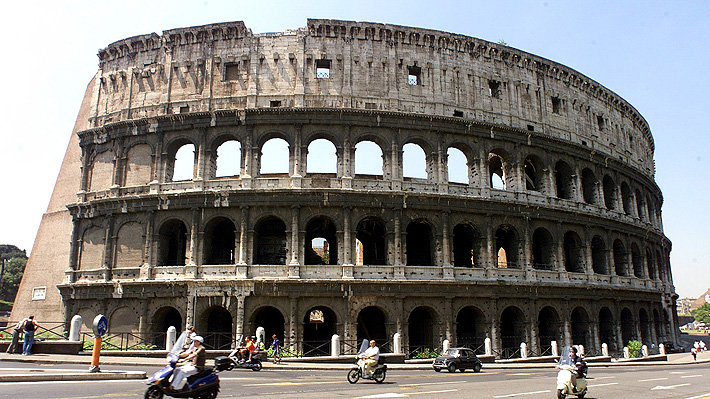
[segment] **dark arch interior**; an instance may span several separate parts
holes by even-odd
[[[469,306],[461,309],[457,315],[456,322],[456,345],[460,347],[467,347],[473,349],[478,353],[482,353],[485,351],[483,346],[486,335],[485,321],[483,313],[477,308]]]
[[[626,252],[624,247],[620,240],[615,240],[613,247],[614,265],[615,269],[615,273],[620,276],[628,276],[627,271]]]
[[[587,169],[582,172],[582,177],[583,197],[585,202],[589,204],[597,204],[597,181],[596,177],[591,170]]]
[[[307,312],[304,318],[304,328],[303,351],[303,356],[321,356],[330,354],[330,342],[332,337],[336,332],[337,320],[334,312],[329,308],[323,306],[319,306],[311,309]],[[323,315],[322,321],[310,318],[312,313],[315,315]]]
[[[509,226],[502,226],[496,230],[495,236],[496,244],[496,257],[500,252],[501,247],[505,252],[506,259],[503,263],[503,259],[497,258],[496,264],[498,267],[519,268],[518,259],[518,245],[517,236],[513,228]]]
[[[641,342],[645,344],[650,344],[651,340],[650,324],[648,314],[645,309],[639,309],[639,328],[641,335]]]
[[[602,274],[609,274],[607,268],[607,255],[606,247],[602,238],[598,236],[594,236],[592,240],[591,248],[592,252],[592,267],[595,273]]]
[[[275,307],[267,306],[260,309],[255,313],[254,320],[254,331],[259,327],[263,327],[265,332],[265,338],[266,342],[271,342],[273,334],[276,334],[281,343],[284,343],[285,333],[285,322],[283,314]]]
[[[571,168],[567,164],[563,162],[558,162],[555,168],[555,179],[557,191],[557,197],[564,199],[572,199],[573,197],[574,188]]]
[[[636,338],[634,318],[631,312],[628,308],[624,308],[621,313],[620,319],[621,323],[621,327],[623,346],[627,345],[629,341],[633,340]]]
[[[551,341],[557,341],[559,345],[562,341],[562,324],[560,320],[559,315],[555,309],[549,306],[544,308],[539,312],[538,319],[538,325],[540,346],[543,353],[549,348],[551,348]]]
[[[431,250],[431,227],[426,223],[422,221],[413,221],[408,224],[406,240],[407,246],[407,266],[427,266],[432,265]]]
[[[453,234],[453,244],[454,266],[459,267],[481,267],[480,256],[480,242],[481,238],[473,227],[467,224],[459,224],[454,227]]]
[[[187,246],[187,229],[184,223],[178,220],[170,220],[162,225],[159,231],[159,254],[158,265],[163,266],[184,266]]]
[[[616,337],[613,315],[610,309],[605,307],[600,310],[599,317],[599,337],[602,343],[606,343],[611,351],[617,350],[616,346],[616,342],[615,335]]]
[[[434,342],[433,326],[434,322],[432,315],[425,307],[416,307],[410,314],[408,320],[409,348],[409,352],[421,351],[425,348],[433,349],[435,347]]]
[[[358,223],[357,228],[356,238],[362,245],[362,265],[386,265],[385,252],[385,230],[384,223],[380,220],[374,217],[370,217],[364,219]]]
[[[255,249],[255,264],[274,265],[286,265],[286,228],[284,222],[276,218],[269,218],[259,223],[256,228]]]
[[[541,270],[552,270],[554,267],[554,256],[555,244],[551,235],[545,228],[537,228],[533,234],[532,244],[533,246],[533,268]]]
[[[232,317],[228,310],[222,307],[214,307],[208,311],[206,330],[204,334],[204,343],[206,348],[211,349],[230,349],[232,340]]]
[[[586,312],[580,308],[575,308],[572,313],[571,318],[571,324],[573,344],[576,345],[582,345],[586,348],[588,348],[590,344],[589,335],[589,318]]]
[[[304,259],[306,265],[324,265],[322,264],[334,265],[338,264],[337,253],[336,228],[333,222],[329,219],[325,217],[317,217],[309,221],[306,226],[306,234],[304,246]],[[313,248],[312,240],[321,238],[325,240],[321,248]]]
[[[578,235],[572,232],[567,232],[564,236],[565,269],[569,272],[575,272],[580,273],[584,272],[582,261],[581,241]]]
[[[230,220],[222,219],[208,228],[205,238],[205,257],[203,263],[210,265],[235,264],[235,226]]]
[[[500,327],[501,340],[503,353],[502,357],[507,358],[520,349],[520,344],[526,341],[525,317],[521,310],[516,307],[508,307],[503,312],[501,316]]]
[[[379,347],[381,352],[391,352],[389,347],[385,348],[388,342],[386,328],[386,322],[385,315],[381,309],[373,306],[369,306],[360,311],[357,318],[357,345],[365,339],[369,341],[374,339]]]
[[[178,310],[172,307],[163,307],[158,310],[153,317],[152,330],[154,334],[152,342],[160,349],[165,348],[166,338],[166,333],[169,327],[173,326],[179,333],[182,329],[182,318]]]

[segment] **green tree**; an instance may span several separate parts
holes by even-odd
[[[710,324],[710,303],[703,304],[703,305],[691,312],[693,316],[696,321],[705,323],[706,324]]]
[[[0,245],[0,262],[4,262],[4,266],[0,280],[0,301],[12,303],[14,301],[27,260],[26,252],[13,245]]]

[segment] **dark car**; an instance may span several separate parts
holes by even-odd
[[[432,365],[435,371],[440,372],[443,368],[453,373],[458,369],[463,372],[467,369],[471,369],[478,373],[482,367],[482,362],[478,359],[473,350],[466,348],[449,348],[444,355],[438,357],[434,360]]]

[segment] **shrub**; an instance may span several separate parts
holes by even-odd
[[[438,351],[430,349],[431,348],[423,348],[423,350],[418,350],[410,357],[413,359],[430,359],[435,358],[441,356],[441,355]]]
[[[628,348],[630,357],[635,358],[641,357],[642,352],[641,354],[642,343],[636,340],[632,340],[628,342],[627,347]]]

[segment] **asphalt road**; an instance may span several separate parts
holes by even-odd
[[[240,398],[253,397],[276,398],[403,398],[407,397],[426,398],[523,398],[527,399],[554,398],[556,371],[552,368],[508,369],[484,370],[480,373],[436,373],[432,371],[412,370],[393,370],[389,372],[383,385],[368,381],[350,385],[346,380],[344,370],[328,371],[270,370],[266,368],[260,372],[237,370],[220,373],[222,387],[219,398]],[[587,398],[635,399],[640,398],[710,398],[710,364],[674,365],[660,363],[654,366],[590,367],[589,392]],[[0,398],[55,399],[65,398],[84,399],[106,398],[115,399],[142,397],[146,387],[144,381],[128,380],[126,381],[0,383]],[[7,362],[0,364],[0,369],[27,369],[84,370],[86,366],[21,364]],[[151,374],[157,370],[138,367],[123,366],[121,370],[142,370]]]

